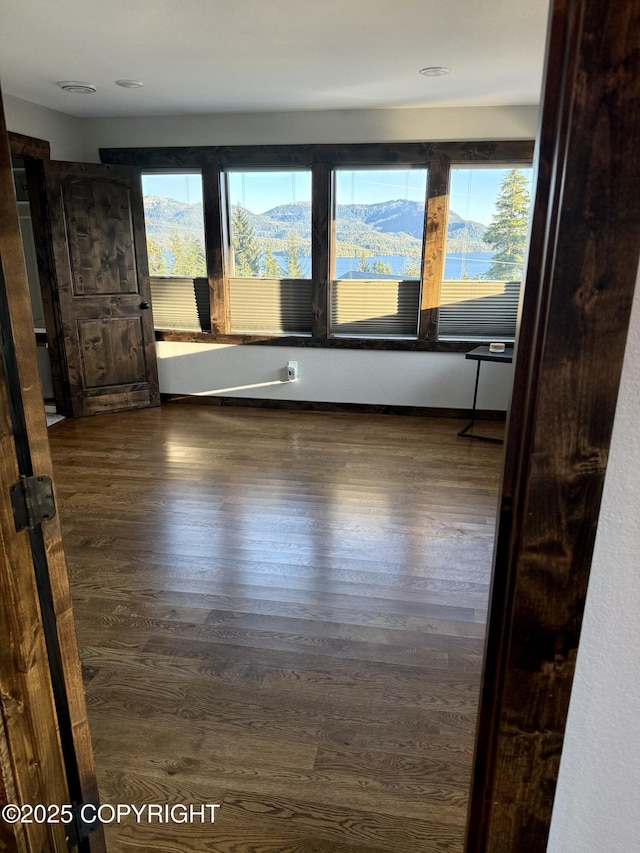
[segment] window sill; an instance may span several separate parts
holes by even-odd
[[[465,353],[478,344],[478,341],[427,341],[412,339],[350,338],[346,337],[316,338],[309,336],[289,336],[228,334],[224,335],[204,332],[194,332],[171,330],[157,330],[155,336],[157,341],[161,341],[234,345],[278,346],[337,349],[375,350],[380,351],[413,351]]]

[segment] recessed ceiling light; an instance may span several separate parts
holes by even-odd
[[[115,84],[121,87],[129,89],[139,88],[144,86],[144,82],[127,79],[120,79],[115,81]]]
[[[443,76],[450,73],[451,69],[449,67],[441,66],[434,66],[430,67],[427,67],[420,69],[419,73],[424,76],[431,77],[436,77]]]
[[[92,94],[96,92],[97,88],[94,84],[80,81],[62,81],[57,83],[57,84],[63,91],[76,94]]]

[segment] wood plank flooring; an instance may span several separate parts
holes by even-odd
[[[221,803],[214,825],[110,824],[106,831],[110,851],[249,853],[462,853],[502,448],[456,438],[460,423],[453,420],[201,407],[172,403],[158,409],[64,421],[49,429],[102,799],[109,803]],[[500,431],[501,424],[483,424],[483,429]]]

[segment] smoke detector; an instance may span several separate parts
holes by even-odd
[[[419,70],[419,73],[424,76],[431,77],[435,77],[444,76],[449,73],[451,69],[449,67],[441,66],[429,66],[431,67],[426,67]]]
[[[94,84],[80,81],[62,81],[57,84],[63,91],[76,94],[92,94],[96,92],[97,88]]]

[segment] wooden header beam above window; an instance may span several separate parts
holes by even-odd
[[[422,164],[434,160],[447,160],[451,162],[531,163],[534,152],[534,143],[531,139],[487,142],[421,142],[285,145],[165,147],[116,148],[100,148],[101,161],[106,164],[132,165],[144,168],[178,168],[201,167],[206,165],[251,167],[296,166],[308,166],[324,163],[352,166],[391,164],[403,165]]]

